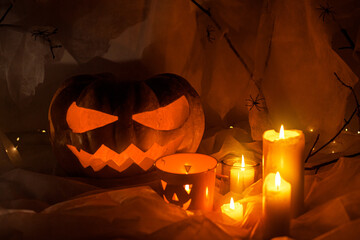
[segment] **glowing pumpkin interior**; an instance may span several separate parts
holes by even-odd
[[[163,157],[155,163],[157,168],[165,172],[179,174],[190,174],[199,173],[207,171],[216,167],[217,163],[215,159],[203,154],[185,153],[178,153],[180,154],[175,154]]]

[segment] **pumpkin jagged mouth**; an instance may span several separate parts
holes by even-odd
[[[122,153],[118,153],[109,148],[105,144],[101,145],[99,149],[93,154],[87,152],[81,149],[79,150],[74,146],[70,145],[66,145],[77,158],[83,167],[86,168],[90,166],[95,172],[99,171],[106,166],[108,166],[119,172],[122,172],[132,165],[134,163],[136,164],[145,171],[146,171],[154,164],[155,160],[162,156],[170,154],[176,151],[182,142],[184,137],[185,136],[181,136],[163,146],[155,143],[145,152],[144,152],[133,144],[130,144]]]

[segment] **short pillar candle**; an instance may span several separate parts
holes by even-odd
[[[264,133],[263,138],[263,179],[270,173],[279,171],[281,176],[290,183],[292,188],[291,205],[291,216],[294,218],[302,214],[304,202],[304,154],[305,138],[303,132],[299,130],[284,130],[282,125],[279,133],[274,130],[269,130]]]
[[[291,190],[291,185],[283,179],[282,179],[278,171],[276,174],[272,173],[268,174],[265,179],[263,185],[263,221],[264,229],[263,234],[263,239],[270,239],[274,237],[280,236],[284,236],[288,235],[289,231],[290,220]]]

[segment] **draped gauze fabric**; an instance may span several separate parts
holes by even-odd
[[[8,26],[1,26],[0,43],[1,60],[0,65],[1,86],[9,90],[9,97],[19,103],[28,96],[41,93],[35,92],[37,86],[48,79],[55,79],[54,73],[44,70],[44,63],[53,64],[47,40],[30,34],[39,30],[37,26],[57,28],[57,33],[48,36],[54,44],[60,44],[63,51],[55,52],[56,67],[60,69],[71,65],[79,68],[72,73],[94,72],[94,59],[100,59],[113,69],[120,69],[129,62],[138,61],[144,67],[132,69],[134,77],[140,71],[146,76],[162,72],[172,72],[187,78],[203,98],[208,129],[215,126],[244,125],[249,120],[253,139],[259,140],[264,130],[270,128],[278,128],[282,122],[286,128],[312,129],[321,135],[320,142],[333,135],[344,122],[347,98],[352,91],[339,82],[334,73],[347,85],[354,86],[359,78],[352,71],[359,72],[359,3],[355,0],[338,1],[304,0],[295,1],[277,0],[179,0],[175,1],[159,0],[145,1],[141,0],[131,1],[60,1],[37,1],[32,4],[22,1],[14,1],[14,6],[1,24],[23,26],[24,31]],[[8,8],[5,2],[1,4],[2,13]],[[44,93],[43,100],[49,101],[50,95]],[[2,106],[3,112],[16,111]],[[97,72],[107,68],[98,67]]]

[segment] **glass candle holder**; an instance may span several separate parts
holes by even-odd
[[[260,163],[237,155],[230,154],[225,156],[225,157],[221,159],[222,169],[222,182],[220,191],[223,195],[230,191],[232,192],[241,194],[245,189],[259,179],[260,175]]]
[[[161,180],[162,188],[162,194],[165,201],[179,206],[186,210],[186,209],[193,210],[200,210],[211,211],[213,207],[213,199],[214,195],[217,160],[210,156],[202,154],[192,153],[179,153],[166,156],[159,159],[154,163],[158,174]]]

